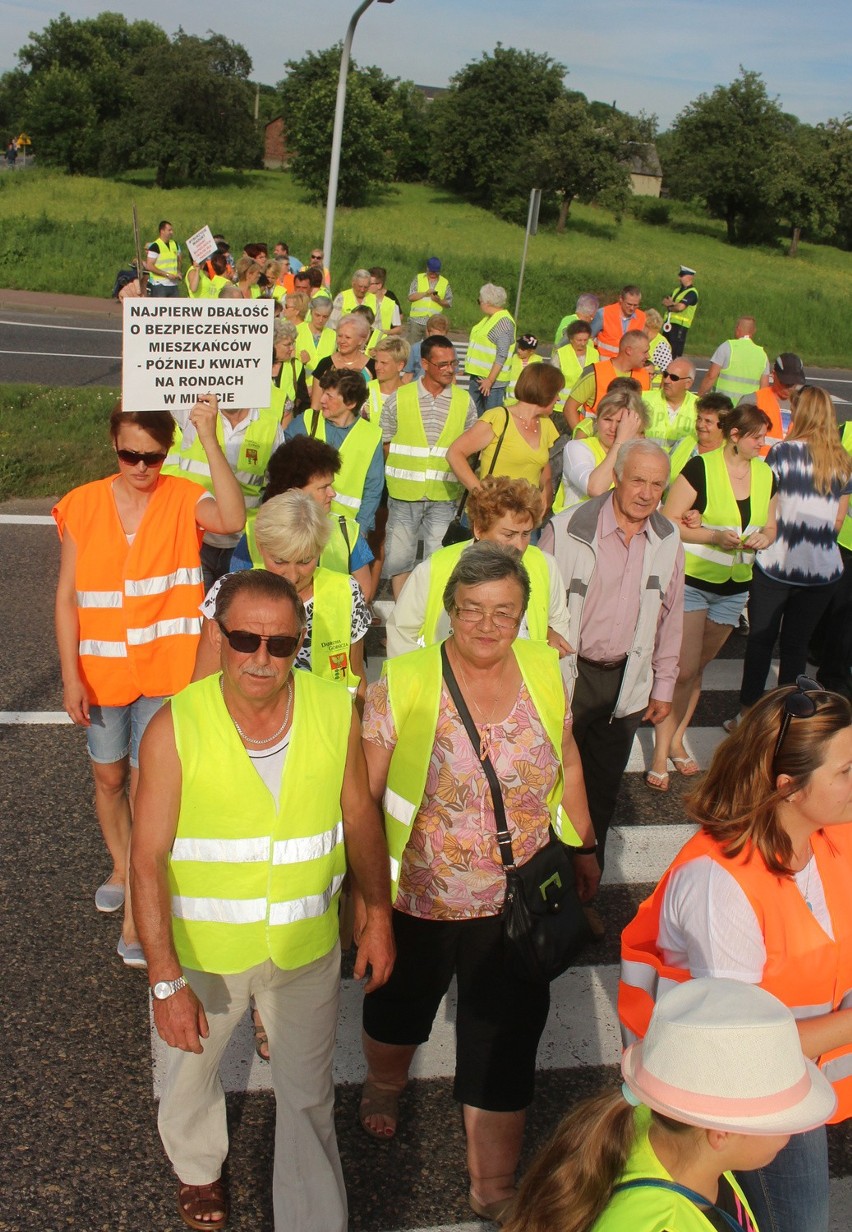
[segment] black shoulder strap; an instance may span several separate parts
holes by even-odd
[[[320,415],[321,413],[319,409],[314,409],[312,413],[311,422],[309,431],[310,437],[315,437],[317,431]]]
[[[350,539],[347,522],[345,515],[338,515],[338,523],[345,542],[347,547],[347,572],[351,572],[352,546]]]
[[[449,661],[445,641],[441,646],[442,674],[448,690],[470,739],[475,752],[480,758],[489,786],[495,819],[497,837],[502,861],[505,869],[514,870],[515,866],[511,838],[508,829],[501,787],[492,763],[489,756],[483,757],[480,751],[481,741],[473,718],[460,690]]]

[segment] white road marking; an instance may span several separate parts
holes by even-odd
[[[0,350],[0,355],[4,355],[34,357],[58,357],[66,359],[94,359],[120,361],[121,355],[80,354],[71,352],[40,352],[34,351]]]
[[[72,719],[63,711],[10,712],[0,711],[0,725],[47,725],[70,724]]]
[[[116,334],[121,334],[122,330],[118,328],[68,326],[45,323],[47,324],[4,320],[0,319],[0,324],[17,328],[28,329],[36,328],[77,332],[92,332]]]
[[[55,527],[56,525],[54,518],[49,515],[30,515],[8,514],[0,514],[0,524],[31,525],[49,525]]]

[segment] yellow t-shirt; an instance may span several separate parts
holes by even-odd
[[[549,450],[558,438],[558,432],[550,417],[539,418],[539,446],[534,449],[526,440],[510,414],[509,422],[493,474],[506,476],[513,479],[525,478],[538,489],[542,471],[548,462]],[[490,409],[480,419],[489,424],[496,435],[491,443],[482,451],[479,469],[480,477],[487,475],[501,433],[506,422],[506,410],[503,406]]]

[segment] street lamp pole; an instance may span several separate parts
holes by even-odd
[[[356,26],[361,16],[374,0],[363,0],[351,17],[342,48],[333,131],[323,250],[323,264],[330,270],[331,266],[333,234],[339,174],[339,170],[348,73],[352,43]],[[393,3],[393,0],[379,0],[380,3]]]

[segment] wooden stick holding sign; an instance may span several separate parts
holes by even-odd
[[[141,296],[146,296],[149,276],[145,263],[142,257],[142,250],[136,205],[132,202],[132,213],[136,263],[137,276],[140,288]]]

